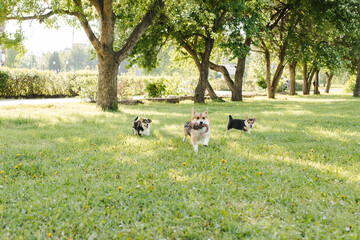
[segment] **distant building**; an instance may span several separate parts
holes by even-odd
[[[4,66],[5,64],[5,60],[6,56],[5,51],[5,47],[1,45],[0,46],[0,66]],[[2,34],[5,30],[5,23],[4,25],[0,25],[0,34]]]

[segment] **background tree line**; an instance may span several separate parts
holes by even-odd
[[[252,51],[262,53],[264,59],[267,93],[269,98],[275,98],[275,93],[285,68],[289,68],[291,94],[294,94],[295,76],[297,71],[301,71],[303,76],[303,93],[308,94],[311,86],[314,85],[314,93],[318,93],[320,70],[326,72],[328,85],[330,87],[332,77],[338,69],[345,68],[358,75],[353,96],[359,96],[360,60],[360,35],[358,26],[360,25],[360,4],[358,0],[287,0],[283,1],[273,0],[203,0],[199,1],[187,0],[149,0],[127,1],[95,0],[88,1],[74,0],[58,0],[45,4],[39,1],[25,0],[20,1],[24,8],[18,9],[14,1],[5,0],[1,5],[0,23],[10,19],[23,20],[36,19],[53,27],[58,17],[79,20],[71,23],[81,25],[88,37],[97,55],[99,75],[98,84],[97,104],[104,109],[117,109],[117,74],[120,64],[126,59],[130,59],[130,63],[149,69],[159,66],[159,54],[164,47],[172,46],[186,59],[191,60],[196,67],[199,77],[195,91],[195,102],[204,102],[206,89],[212,99],[222,101],[216,95],[209,81],[210,69],[221,73],[232,94],[232,101],[241,101],[246,59]],[[235,76],[231,76],[218,57],[220,53],[226,53],[236,64]],[[3,35],[1,42],[21,43],[21,37]]]

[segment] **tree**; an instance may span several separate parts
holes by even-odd
[[[269,7],[263,8],[263,14],[265,15],[269,14],[268,18],[269,20],[262,32],[257,35],[258,42],[257,46],[260,48],[262,53],[264,54],[266,67],[266,74],[267,92],[268,98],[275,98],[275,93],[283,72],[286,63],[285,60],[289,44],[294,36],[294,30],[298,23],[301,17],[301,13],[298,0],[289,0],[287,1],[272,1]],[[272,56],[271,58],[272,53],[277,55],[277,65],[274,73],[271,72],[272,66],[271,62]]]
[[[357,71],[357,75],[354,91],[353,96],[356,97],[360,97],[360,59],[359,57]]]
[[[80,45],[74,45],[71,50],[69,55],[68,58],[66,65],[67,70],[76,70],[85,69],[87,68],[94,69],[96,61],[90,59],[91,57],[88,50]]]
[[[327,72],[325,73],[326,77],[326,87],[324,92],[327,93],[329,93],[331,84],[334,74],[330,72],[331,73]]]
[[[237,59],[236,69],[234,79],[232,79],[226,67],[215,63],[211,60],[210,65],[210,69],[214,70],[221,73],[231,92],[231,101],[242,101],[242,96],[243,80],[245,72],[245,65],[247,56],[251,49],[252,40],[255,34],[263,27],[262,23],[264,22],[259,10],[265,6],[259,1],[255,2],[251,1],[230,1],[228,7],[228,12],[224,23],[226,31],[224,31],[224,36],[218,38],[220,42],[218,45],[221,51],[231,53],[233,59]]]
[[[61,68],[61,63],[58,52],[53,52],[49,60],[48,65],[49,70],[55,71],[56,73],[60,72]]]
[[[224,30],[224,21],[227,10],[228,1],[199,1],[187,0],[185,4],[174,5],[169,10],[167,17],[167,29],[171,39],[180,47],[185,50],[188,55],[192,58],[199,72],[199,79],[195,91],[195,102],[201,103],[205,103],[205,90],[207,89],[210,96],[213,100],[222,100],[217,97],[208,80],[211,53],[214,47],[216,34]]]
[[[99,71],[98,84],[97,105],[104,110],[117,110],[117,80],[118,68],[121,62],[130,54],[140,38],[149,27],[160,11],[164,6],[163,0],[116,1],[110,0],[92,0],[88,1],[76,0],[57,0],[49,2],[22,0],[17,1],[5,0],[2,7],[5,9],[0,16],[0,21],[5,19],[10,20],[26,20],[37,19],[41,22],[45,22],[52,27],[56,21],[56,17],[67,16],[71,16],[76,18],[84,30],[96,53],[99,61],[98,66]],[[99,32],[94,31],[91,22],[98,26]]]
[[[295,91],[296,75],[296,70],[297,62],[296,60],[292,60],[292,61],[288,63],[289,71],[290,84],[289,95],[295,95]]]

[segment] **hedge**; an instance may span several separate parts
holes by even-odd
[[[7,98],[24,98],[47,97],[72,97],[77,96],[95,101],[97,92],[98,72],[88,70],[72,72],[66,72],[57,74],[51,71],[43,71],[26,69],[0,68],[0,97]],[[118,76],[118,95],[119,99],[125,99],[137,95],[151,95],[151,93],[146,91],[146,86],[150,84],[163,84],[166,89],[162,92],[162,96],[177,95],[189,95],[193,93],[196,86],[196,79],[183,79],[179,77],[128,76]]]

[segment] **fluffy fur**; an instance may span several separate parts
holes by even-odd
[[[202,142],[204,146],[208,146],[208,145],[210,138],[210,120],[208,116],[208,109],[201,113],[195,112],[194,108],[193,106],[191,111],[192,115],[192,116],[190,120],[184,126],[183,132],[184,136],[183,141],[185,141],[188,134],[190,136],[194,151],[197,152],[198,150],[198,145]]]
[[[139,118],[138,115],[134,120],[132,127],[132,128],[134,135],[138,134],[140,136],[144,135],[149,136],[150,134],[150,123],[153,121],[150,119]]]
[[[249,133],[249,135],[252,128],[253,128],[255,123],[256,119],[255,117],[250,119],[247,115],[245,119],[246,120],[238,119],[233,119],[233,118],[230,114],[229,116],[229,120],[227,128],[227,131],[233,128],[236,129],[244,131]]]

